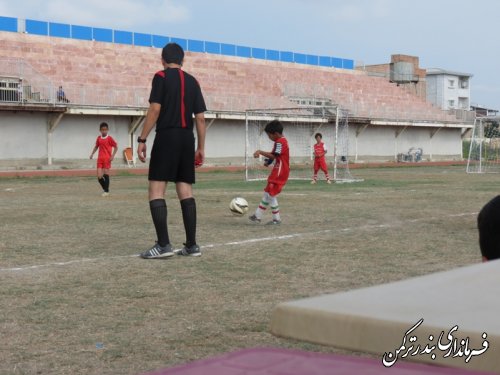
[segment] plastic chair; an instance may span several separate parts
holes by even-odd
[[[133,151],[131,147],[126,147],[123,152],[124,158],[126,160],[128,168],[135,167],[135,164],[133,156]]]

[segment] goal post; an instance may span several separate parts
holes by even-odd
[[[467,159],[466,173],[500,173],[500,117],[480,117],[475,119],[474,126],[471,139],[470,138],[469,153]]]
[[[268,137],[264,130],[266,124],[275,119],[279,120],[284,125],[284,135],[288,141],[290,149],[290,180],[311,180],[313,175],[313,165],[314,161],[313,150],[315,141],[314,135],[319,132],[323,135],[323,141],[328,148],[327,159],[329,174],[335,182],[352,182],[360,180],[352,177],[349,170],[349,157],[348,146],[349,142],[348,113],[335,106],[302,106],[293,108],[250,109],[245,112],[246,135],[245,150],[245,177],[247,181],[268,179],[269,169],[264,167],[264,157],[254,158],[253,154],[256,149],[271,151],[273,143]],[[317,176],[321,179],[325,177],[321,173]]]

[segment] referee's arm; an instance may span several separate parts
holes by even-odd
[[[199,161],[199,162],[203,163],[205,156],[205,140],[206,130],[204,113],[203,112],[195,114],[195,118],[197,134],[197,149],[195,153],[195,160]]]
[[[161,108],[161,104],[152,102],[149,107],[144,124],[140,137],[142,139],[146,139],[156,123],[158,119],[160,112]],[[146,143],[139,143],[138,146],[137,152],[139,159],[144,163],[146,159]]]

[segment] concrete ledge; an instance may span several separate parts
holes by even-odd
[[[415,361],[476,370],[500,371],[500,320],[498,316],[500,301],[495,295],[500,282],[500,260],[387,284],[341,293],[310,298],[280,304],[272,311],[271,330],[275,335],[358,351],[373,353],[383,358],[384,352],[400,358],[410,347],[410,337],[415,336],[418,340],[412,344],[414,349],[436,346],[442,331],[444,336],[440,341],[444,346],[450,342],[456,346],[442,350],[435,347],[432,353],[405,356],[405,360]],[[464,354],[457,353],[466,338],[470,349],[476,354],[466,363]],[[423,322],[405,336],[405,334],[423,318]],[[449,349],[453,351],[450,355],[444,356]],[[483,344],[489,346],[484,352]],[[457,325],[457,331],[451,331]],[[483,333],[488,334],[484,340]]]

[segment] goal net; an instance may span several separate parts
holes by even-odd
[[[472,135],[470,142],[469,153],[467,163],[467,173],[500,173],[500,117],[495,118],[491,117],[486,117],[484,118],[476,118]]]
[[[314,135],[318,132],[322,134],[322,139],[328,150],[326,157],[330,177],[336,182],[348,182],[361,181],[352,177],[349,168],[349,140],[348,117],[347,112],[335,106],[303,106],[294,108],[251,110],[246,110],[246,137],[245,160],[245,176],[247,181],[256,180],[266,180],[269,174],[269,169],[264,166],[265,157],[253,158],[254,150],[272,151],[273,143],[268,137],[264,130],[267,123],[276,119],[283,123],[284,135],[287,139],[290,149],[290,179],[297,180],[311,180],[313,175],[313,165],[314,161],[313,148],[315,141]],[[324,178],[324,174],[320,171],[318,175],[318,179]]]

